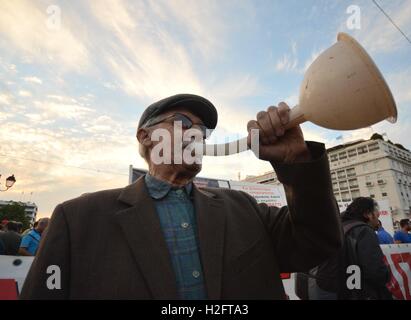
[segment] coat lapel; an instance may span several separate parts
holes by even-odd
[[[221,299],[222,270],[223,266],[224,242],[225,218],[224,204],[222,199],[217,199],[215,195],[204,190],[199,190],[195,186],[193,190],[194,196],[194,200],[198,223],[198,227],[200,251],[205,281],[209,299]]]
[[[127,204],[131,205],[131,207],[120,211],[115,214],[114,219],[120,226],[125,236],[137,263],[140,268],[155,299],[178,299],[175,277],[166,243],[163,236],[158,216],[156,212],[154,203],[149,195],[144,182],[144,178],[140,178],[134,183],[126,187],[120,195],[118,200]]]
[[[126,187],[120,195],[118,200],[132,206],[118,212],[114,216],[115,222],[121,227],[137,263],[140,268],[155,299],[179,299],[178,295],[175,276],[173,271],[170,257],[153,200],[149,195],[144,182],[144,178],[140,178],[134,183]],[[220,299],[222,279],[224,246],[225,215],[223,199],[217,199],[215,195],[204,190],[200,190],[194,186],[193,191],[194,202],[197,218],[200,251],[205,281],[209,299]]]

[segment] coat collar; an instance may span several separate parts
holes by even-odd
[[[175,276],[173,271],[170,257],[153,200],[150,196],[144,181],[143,176],[134,183],[124,188],[117,200],[131,206],[114,214],[114,220],[121,228],[137,264],[140,268],[155,299],[178,299]],[[200,253],[203,267],[205,282],[209,299],[221,299],[221,290],[224,242],[225,218],[224,202],[213,193],[193,186],[193,196],[197,219]]]
[[[144,178],[145,180],[145,184],[151,197],[157,200],[161,199],[167,196],[168,193],[173,189],[178,189],[166,181],[163,181],[156,178],[148,173],[147,173]],[[186,194],[190,196],[192,189],[192,182],[191,182],[180,188],[185,190]]]

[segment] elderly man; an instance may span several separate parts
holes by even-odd
[[[188,146],[181,138],[169,140],[167,151],[157,147],[166,138],[158,139],[158,132],[169,132],[173,138],[177,127],[184,132],[191,129],[206,137],[206,129],[214,129],[217,124],[217,111],[211,102],[197,95],[181,94],[158,101],[147,108],[140,119],[137,134],[141,154],[149,164],[149,173],[125,188],[91,193],[63,203],[56,207],[47,233],[26,280],[21,297],[25,299],[263,299],[284,299],[285,295],[279,273],[306,270],[320,263],[338,250],[342,242],[337,208],[333,195],[326,152],[322,143],[305,142],[299,126],[285,132],[284,127],[289,121],[289,107],[284,103],[258,113],[256,119],[248,122],[248,130],[257,129],[260,134],[259,158],[271,163],[286,190],[288,207],[278,208],[259,204],[247,194],[227,189],[199,189],[191,183],[201,169],[201,163],[188,161],[177,152],[176,145]],[[58,266],[61,273],[60,290],[48,289],[48,265]],[[157,161],[171,151],[171,161]]]

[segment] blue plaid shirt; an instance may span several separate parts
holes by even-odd
[[[188,184],[183,188],[178,189],[174,187],[166,182],[159,180],[146,173],[145,181],[149,194],[154,200],[157,213],[159,217],[161,227],[171,258],[172,266],[175,273],[177,284],[177,288],[181,299],[188,300],[207,299],[199,251],[198,238],[196,218],[194,206],[190,196],[192,188],[192,183]]]

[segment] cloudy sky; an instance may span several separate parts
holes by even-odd
[[[145,168],[144,162],[138,155],[135,134],[138,119],[145,107],[160,98],[181,92],[201,94],[211,100],[219,110],[218,132],[232,137],[246,135],[246,122],[255,117],[257,112],[281,101],[294,105],[298,102],[298,90],[305,70],[320,52],[333,44],[339,31],[348,32],[360,41],[380,68],[392,90],[398,106],[399,118],[395,125],[385,122],[373,126],[374,132],[386,132],[389,139],[411,149],[411,45],[370,0],[355,1],[301,0],[279,1],[212,0],[204,1],[173,0],[155,1],[98,0],[80,1],[2,0],[0,4],[0,169],[3,179],[14,172],[17,184],[10,191],[0,194],[2,200],[31,200],[39,205],[39,216],[49,216],[57,204],[86,192],[119,187],[128,184],[128,165]],[[268,164],[258,160],[250,153],[227,157],[205,159],[201,176],[236,180],[239,172],[243,176],[263,173],[271,169]],[[370,137],[372,129],[342,132],[322,129],[312,124],[303,124],[306,139],[321,141],[331,146],[341,142],[337,137],[343,135],[345,141]],[[411,0],[378,0],[378,2],[407,35],[411,38]],[[352,29],[346,24],[350,16],[346,9],[355,4],[360,10],[360,29]]]

